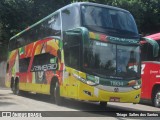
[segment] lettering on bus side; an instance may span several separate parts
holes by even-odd
[[[41,65],[33,66],[31,70],[31,72],[44,71],[52,70],[56,70],[58,67],[58,65],[56,64],[47,64],[45,65]]]
[[[33,72],[43,71],[54,70],[58,70],[58,59],[57,61],[58,58],[48,53],[45,53],[41,54],[34,56],[34,58],[31,69],[30,71]]]

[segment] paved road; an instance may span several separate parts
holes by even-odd
[[[21,96],[19,96],[12,94],[11,90],[6,88],[0,88],[0,111],[48,111],[48,112],[44,113],[49,116],[58,116],[57,120],[58,119],[60,119],[60,117],[63,113],[64,116],[82,116],[90,120],[90,119],[95,120],[98,118],[98,120],[103,119],[107,120],[104,118],[107,117],[111,116],[112,113],[122,113],[122,111],[132,111],[133,114],[136,111],[155,111],[155,113],[160,110],[159,108],[152,107],[151,105],[137,104],[136,105],[128,103],[108,103],[108,105],[106,109],[102,109],[98,104],[99,103],[91,103],[78,101],[68,100],[64,100],[64,105],[62,106],[58,106],[54,104],[50,101],[49,96],[45,95],[28,94]],[[110,118],[114,119],[118,119],[120,118],[112,117]],[[121,119],[127,119],[129,118],[121,117]],[[143,118],[146,119],[150,119],[147,117]],[[133,118],[131,117],[130,119],[135,119],[135,117]],[[156,119],[160,119],[160,118],[155,117]],[[49,112],[50,111],[56,111],[54,112]],[[143,119],[141,118],[137,117],[139,118],[137,119]],[[75,119],[78,120],[79,118]],[[86,117],[89,116],[91,117]]]

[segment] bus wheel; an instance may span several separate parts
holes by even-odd
[[[62,105],[63,103],[63,99],[60,95],[60,88],[58,82],[56,82],[54,90],[54,94],[55,102],[57,105]]]
[[[160,107],[160,88],[155,92],[154,99],[153,103],[155,107]]]
[[[14,93],[15,86],[14,79],[12,76],[11,81],[11,85],[10,86],[13,93]]]
[[[99,104],[100,106],[100,107],[105,109],[107,106],[107,102],[102,101],[101,100]]]
[[[19,87],[19,79],[17,77],[15,80],[14,93],[14,94],[19,95],[20,92]]]
[[[55,97],[54,93],[55,83],[53,82],[51,82],[50,91],[50,98],[52,103],[55,103]]]

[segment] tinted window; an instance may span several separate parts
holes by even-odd
[[[148,43],[144,43],[143,45],[142,43],[141,50],[141,57],[142,61],[160,61],[160,50],[158,56],[156,57],[154,57],[153,52],[153,46],[152,45]],[[160,46],[160,42],[158,39],[157,41]]]
[[[53,15],[51,18],[50,18],[42,23],[40,26],[39,31],[39,36],[40,34],[39,38],[44,38],[50,36],[60,36],[61,34],[61,24],[60,15],[58,14]]]
[[[138,33],[136,25],[134,20],[132,16],[129,12],[122,11],[108,8],[92,6],[88,6],[86,5],[81,7],[82,13],[82,21],[83,25],[90,29],[91,28],[95,30],[105,29],[108,33],[121,34],[126,34],[132,36],[138,36]]]
[[[9,45],[9,51],[14,50],[12,49],[16,49],[16,40],[14,39],[12,40],[10,40]]]
[[[19,59],[19,72],[27,72],[30,60],[30,58],[26,58],[22,59]]]
[[[58,13],[54,15],[43,22],[37,25],[25,32],[19,36],[10,41],[10,45],[9,46],[10,50],[12,50],[26,45],[32,42],[43,39],[50,36],[59,36],[60,38],[61,34],[61,25],[60,14]]]
[[[71,68],[79,69],[80,67],[80,61],[82,58],[80,57],[81,51],[80,52],[81,47],[80,45],[81,39],[81,35],[65,35],[64,38],[64,57],[66,66],[73,67]]]
[[[79,27],[80,23],[79,11],[77,7],[70,7],[62,11],[62,23],[63,31],[70,29],[72,29],[76,27]]]
[[[99,41],[93,40],[91,40],[89,46],[86,46],[84,52],[84,62],[83,66],[85,71],[92,74],[99,75],[102,77],[111,77],[111,76],[129,79],[131,78],[135,78],[139,75],[140,71],[139,66],[140,61],[139,50],[139,46],[125,46],[112,44],[108,43],[104,43]]]

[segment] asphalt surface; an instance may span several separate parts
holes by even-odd
[[[51,117],[55,117],[56,119],[60,119],[60,120],[65,118],[70,119],[75,119],[76,116],[76,120],[80,119],[95,120],[111,119],[122,120],[127,119],[125,120],[132,119],[146,119],[150,120],[155,115],[160,114],[160,108],[156,108],[149,104],[136,104],[136,105],[129,103],[108,103],[107,107],[105,108],[100,107],[98,103],[79,101],[64,99],[64,103],[61,107],[55,104],[51,101],[49,96],[45,95],[35,94],[27,93],[29,94],[24,94],[20,96],[14,95],[10,89],[6,88],[0,88],[0,110],[1,112],[8,111],[12,111],[20,113],[25,112],[40,112],[42,115],[47,117],[47,119],[51,119]],[[141,113],[143,113],[147,115],[147,116],[147,117],[139,117]],[[154,119],[160,119],[160,117],[154,117]],[[126,117],[126,114],[131,115]],[[150,115],[152,116],[148,117]],[[136,112],[139,111],[138,113]],[[138,114],[139,116],[136,115]]]

